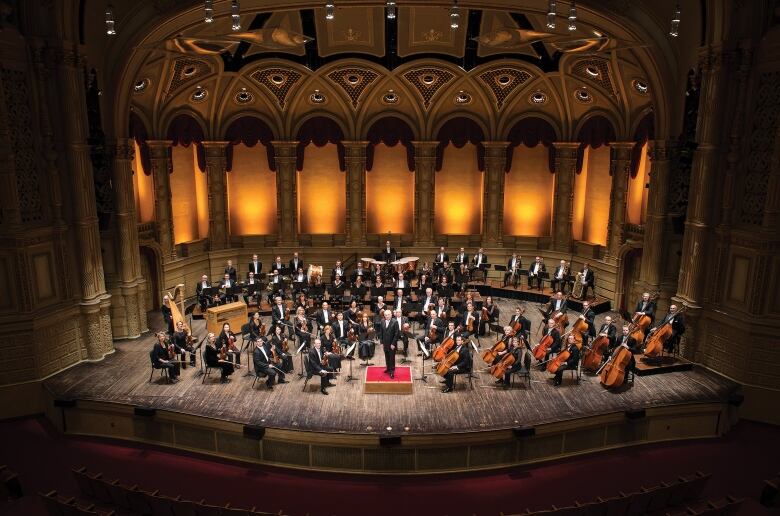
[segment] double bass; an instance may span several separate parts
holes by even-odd
[[[633,356],[631,351],[626,346],[619,346],[610,359],[602,368],[599,373],[600,377],[600,383],[607,388],[620,387],[625,381],[626,370]]]
[[[445,375],[453,365],[455,365],[459,359],[459,354],[457,350],[453,350],[436,366],[436,374],[440,376],[445,376]]]

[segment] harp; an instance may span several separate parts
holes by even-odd
[[[178,322],[181,321],[187,334],[192,335],[191,329],[184,318],[184,298],[183,294],[184,286],[183,284],[176,284],[172,295],[169,291],[166,294],[170,301],[170,305],[174,329],[177,328]]]

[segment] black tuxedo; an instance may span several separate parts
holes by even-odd
[[[579,348],[575,345],[571,345],[568,349],[570,355],[565,364],[560,367],[556,373],[554,383],[556,385],[560,385],[562,382],[562,375],[565,370],[576,370],[579,363],[580,357],[580,353]]]
[[[606,325],[608,324],[602,324],[597,333],[599,335],[606,334],[609,342],[608,348],[611,349],[615,347],[616,337],[616,327],[612,324]]]
[[[563,291],[566,284],[566,280],[569,271],[567,267],[563,267],[559,265],[556,267],[551,279],[551,287],[553,291]],[[561,277],[559,279],[559,273]]]
[[[237,273],[235,267],[229,266],[231,267],[225,267],[224,270],[224,274],[228,274],[230,278],[233,282],[237,282]]]
[[[204,310],[210,305],[212,300],[202,295],[203,288],[211,288],[211,283],[207,281],[205,287],[203,286],[203,282],[199,281],[196,286],[196,294],[198,298],[202,310]]]
[[[289,264],[288,264],[290,269],[293,273],[298,271],[297,270],[300,268],[304,268],[304,261],[299,258],[298,257],[297,263],[298,264],[296,264],[294,259],[290,259]]]
[[[438,263],[449,262],[449,256],[446,252],[444,253],[438,252],[435,257],[435,262]]]
[[[339,265],[340,271],[341,272],[337,272],[337,268],[335,267],[332,269],[331,274],[331,281],[332,283],[335,279],[337,273],[339,274],[340,278],[344,279],[346,275],[346,270],[342,264],[340,267]]]
[[[430,298],[423,296],[420,300],[420,313],[426,317],[428,316],[431,308],[437,308],[437,298],[432,294]],[[425,306],[427,302],[427,307]]]
[[[352,272],[351,277],[351,282],[354,283],[356,282],[358,276],[362,276],[364,284],[366,281],[370,276],[370,271],[360,268],[362,269],[356,269]],[[362,272],[359,275],[358,272]]]
[[[539,276],[540,273],[546,272],[546,267],[543,262],[539,263],[535,262],[530,265],[528,272],[528,288],[532,287],[533,281],[537,281],[537,288],[541,289],[542,280]]]
[[[513,259],[509,258],[507,262],[507,269],[504,275],[504,286],[506,286],[512,278],[512,263]],[[522,263],[520,259],[516,257],[515,262],[515,275],[513,279],[513,282],[516,287],[520,274],[519,270],[522,268]]]
[[[387,372],[393,374],[395,367],[395,350],[391,348],[396,346],[401,336],[401,332],[396,320],[392,319],[389,321],[382,319],[377,325],[377,332],[379,340],[383,347],[386,361]]]
[[[341,341],[346,340],[350,325],[346,318],[340,322],[342,323],[341,327],[337,318],[331,325],[334,331],[334,334],[337,340]]]
[[[388,248],[384,247],[382,253],[381,252],[382,261],[385,261],[389,263],[389,262],[396,261],[397,253],[394,247]]]
[[[518,317],[515,313],[511,318],[508,325],[511,327],[514,327],[515,323],[519,318],[520,321],[520,331],[527,340],[531,330],[531,322],[522,315]]]
[[[568,306],[568,302],[566,298],[560,299],[560,305],[556,307],[558,300],[552,297],[549,302],[548,309],[548,318],[554,314],[554,313],[559,312],[566,313]]]
[[[588,335],[591,337],[595,337],[596,334],[594,325],[595,313],[590,307],[588,310],[583,313],[586,322],[588,326]]]
[[[316,319],[319,329],[322,330],[326,324],[332,324],[335,320],[335,316],[332,310],[328,309],[327,311],[321,309],[316,312]],[[327,322],[326,319],[326,313],[327,315]]]
[[[651,321],[651,326],[655,321],[655,312],[657,307],[655,302],[651,300],[645,304],[641,299],[637,304],[635,312],[643,312],[650,317]]]
[[[484,268],[489,262],[488,263],[488,258],[486,254],[482,253],[481,256],[481,262],[479,266],[479,268]],[[475,254],[472,258],[472,262],[475,267],[477,266],[477,263],[480,258],[480,254]]]
[[[454,261],[454,262],[459,263],[463,263],[468,264],[469,262],[469,258],[468,254],[464,252],[462,255],[459,253],[455,256]]]
[[[671,320],[672,335],[666,342],[664,346],[667,351],[673,351],[679,344],[681,337],[685,331],[684,315],[678,311],[676,314],[667,313],[659,326],[663,325]]]
[[[259,372],[265,374],[267,378],[266,384],[269,388],[273,385],[275,377],[279,376],[279,381],[284,381],[284,374],[280,371],[272,366],[272,352],[270,348],[267,344],[263,344],[256,347],[253,353],[253,364],[255,368],[255,374],[259,376]]]
[[[470,333],[468,330],[467,317],[469,317],[469,312],[464,311],[461,317],[461,324],[463,329],[463,333],[464,337],[467,337],[477,333],[480,325],[481,317],[481,311],[477,311],[475,308],[470,314],[472,322],[472,330]]]
[[[344,281],[340,281],[337,285],[334,281],[330,287],[330,291],[332,296],[339,298],[343,297],[346,288],[346,284]]]
[[[272,329],[283,321],[286,322],[287,318],[289,315],[289,311],[283,302],[279,305],[274,304],[272,308]]]
[[[458,353],[458,359],[451,369],[451,370],[444,374],[444,378],[447,389],[452,389],[454,382],[454,375],[460,373],[467,373],[471,371],[472,365],[471,356],[467,344],[463,344],[453,349]]]
[[[284,264],[281,262],[274,262],[271,266],[271,272],[275,271],[279,271],[279,274],[281,274],[284,267]]]
[[[321,390],[324,390],[329,383],[328,374],[320,374],[324,372],[332,371],[333,369],[322,364],[322,359],[324,355],[324,350],[320,348],[319,352],[316,347],[312,346],[308,353],[309,358],[308,363],[307,374],[314,375],[320,375],[321,385]]]
[[[586,270],[581,271],[583,276],[579,281],[583,283],[584,286],[582,294],[582,299],[586,299],[589,288],[595,295],[594,276],[594,272],[589,268]]]
[[[253,261],[249,261],[247,268],[247,278],[249,272],[254,272],[256,278],[260,276],[259,275],[262,271],[262,262],[258,259],[256,266]]]

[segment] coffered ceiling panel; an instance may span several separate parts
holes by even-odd
[[[403,57],[414,54],[427,53],[435,53],[446,54],[457,57],[463,57],[465,44],[468,10],[460,9],[460,24],[458,29],[452,29],[450,25],[449,8],[441,6],[442,7],[400,7],[398,17],[398,56]]]
[[[318,51],[323,58],[338,53],[353,52],[363,53],[381,57],[385,54],[385,40],[384,7],[357,7],[351,8],[345,7],[336,9],[335,17],[331,20],[325,20],[325,9],[315,9]]]

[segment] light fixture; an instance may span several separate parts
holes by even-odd
[[[453,0],[453,3],[450,9],[450,25],[451,29],[458,29],[460,16],[459,9],[457,4],[457,0]]]
[[[335,7],[332,1],[328,1],[325,6],[325,13],[326,20],[333,20],[335,16]]]
[[[395,19],[396,17],[396,2],[392,0],[388,0],[386,3],[386,13],[387,19]]]
[[[678,3],[673,14],[671,21],[670,30],[669,35],[673,37],[678,37],[679,33],[679,23],[680,25],[681,11]]]
[[[116,34],[116,30],[113,11],[113,8],[110,3],[106,8],[105,13],[106,34],[112,36]]]
[[[232,0],[231,6],[231,10],[232,30],[237,31],[241,30],[240,15],[240,9],[238,0]]]
[[[576,30],[576,25],[577,17],[576,6],[574,0],[572,0],[569,12],[568,21],[568,31],[572,31]]]
[[[551,29],[555,29],[556,25],[556,4],[555,0],[549,0],[548,7],[547,17],[547,21],[546,26]]]
[[[213,23],[213,0],[204,0],[204,19],[205,23]]]

